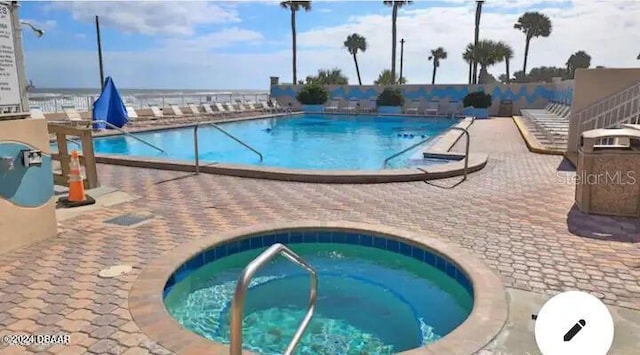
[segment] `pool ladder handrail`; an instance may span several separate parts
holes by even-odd
[[[82,124],[86,123],[86,128],[96,123],[103,123],[107,126],[120,132],[123,134],[141,142],[142,143],[151,147],[159,151],[165,155],[167,155],[166,151],[159,147],[131,133],[104,120],[94,120],[90,121],[82,120],[76,121],[48,121],[48,123],[53,124],[64,124],[68,125],[70,122]],[[73,140],[67,139],[67,141],[75,143],[79,145],[79,143]]]
[[[238,138],[233,135],[227,131],[218,126],[216,122],[211,121],[209,122],[204,122],[198,123],[194,125],[194,144],[195,166],[195,173],[199,175],[199,159],[198,136],[197,131],[201,125],[208,125],[212,126],[216,129],[235,141],[247,148],[259,156],[260,162],[264,161],[263,160],[263,156],[260,152]]]
[[[166,151],[159,147],[133,134],[111,123],[104,120],[94,120],[87,124],[87,128],[90,125],[97,123],[103,123],[107,126],[120,132],[127,136],[132,138],[144,144],[157,150],[166,155],[167,155]]]
[[[249,285],[256,272],[278,255],[281,255],[293,263],[309,272],[310,276],[310,292],[307,312],[286,349],[283,355],[291,355],[300,341],[314,314],[317,298],[318,277],[314,268],[305,261],[298,255],[283,244],[277,243],[272,245],[248,264],[243,271],[238,280],[232,301],[230,323],[230,355],[241,355],[243,350],[242,335],[243,315],[243,311],[246,293]]]
[[[458,127],[451,127],[447,130],[461,130],[466,137],[465,149],[464,162],[464,176],[462,181],[466,181],[468,174],[468,160],[469,156],[470,136],[469,132],[466,128]],[[432,136],[417,143],[389,157],[385,160],[383,164],[383,168],[387,168],[388,161],[401,155],[414,148],[427,142],[433,138],[438,136]],[[473,117],[470,126],[475,121]]]

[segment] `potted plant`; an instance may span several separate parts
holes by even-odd
[[[473,92],[466,95],[463,100],[463,104],[465,108],[464,114],[469,116],[473,116],[477,118],[485,119],[489,117],[488,109],[492,104],[492,98],[490,94],[487,94],[483,91],[479,91],[477,92]]]
[[[378,112],[382,114],[402,114],[402,107],[404,104],[404,98],[400,89],[391,87],[386,87],[378,97],[376,102],[377,104]]]
[[[323,112],[324,108],[324,104],[327,102],[329,94],[327,90],[322,85],[314,83],[310,83],[304,85],[298,93],[296,97],[298,101],[302,106],[304,112]]]

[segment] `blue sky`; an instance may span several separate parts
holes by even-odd
[[[291,82],[291,37],[289,12],[280,8],[277,1],[204,1],[56,2],[21,2],[20,17],[46,30],[45,36],[37,38],[25,30],[24,44],[28,78],[38,87],[99,87],[94,18],[100,14],[105,68],[106,74],[112,76],[118,86],[125,88],[206,89],[267,89],[270,76],[279,76],[283,82]],[[563,66],[570,54],[578,50],[586,50],[593,58],[593,64],[614,67],[639,66],[636,55],[640,49],[629,45],[640,43],[640,1],[615,1],[582,0],[566,1],[540,0],[490,0],[485,3],[480,37],[505,41],[513,47],[516,54],[511,64],[512,71],[521,69],[525,37],[512,27],[518,16],[526,11],[540,11],[551,17],[554,27],[551,37],[536,39],[532,42],[529,66]],[[321,68],[341,68],[353,84],[357,82],[352,59],[342,45],[347,35],[356,32],[367,37],[369,49],[359,57],[364,84],[371,83],[382,70],[390,67],[391,10],[379,1],[312,1],[312,11],[299,13],[297,17],[298,43],[298,77],[303,78]],[[438,1],[416,1],[401,12],[398,21],[399,36],[406,39],[404,71],[410,83],[430,82],[432,66],[427,59],[430,49],[443,46],[450,57],[441,63],[437,77],[437,83],[462,83],[466,81],[467,69],[461,58],[462,49],[473,39],[474,2],[470,0],[442,0]],[[496,76],[504,72],[504,64],[500,63],[489,69]]]

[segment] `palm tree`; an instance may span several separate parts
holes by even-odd
[[[306,12],[311,10],[311,1],[280,1],[280,7],[291,10],[291,20],[292,42],[292,61],[293,81],[294,85],[297,81],[297,54],[296,31],[296,12],[303,8]]]
[[[447,57],[447,52],[441,47],[436,48],[438,49],[432,50],[431,51],[431,56],[428,57],[428,60],[432,60],[433,62],[432,84],[432,85],[435,84],[436,71],[440,64],[440,60],[442,59],[446,59]]]
[[[485,2],[482,0],[476,0],[476,7],[475,22],[474,45],[476,47],[478,46],[480,26],[480,22],[483,2]],[[473,84],[476,84],[477,70],[477,65],[478,63],[474,61],[473,64]]]
[[[591,63],[591,56],[584,51],[578,51],[570,56],[566,64],[567,70],[567,74],[570,79],[574,79],[576,69],[581,68],[589,68]]]
[[[463,51],[463,58],[466,63],[468,63],[469,67],[468,78],[468,82],[471,86],[473,79],[473,55],[472,48],[468,47],[467,47],[465,51],[464,53]]]
[[[306,76],[306,83],[315,83],[323,85],[348,85],[348,78],[342,74],[341,69],[335,68],[331,69],[319,69],[317,75],[313,76]]]
[[[379,75],[378,79],[374,81],[375,86],[376,85],[381,85],[385,86],[399,84],[406,84],[407,81],[405,76],[404,76],[396,81],[393,76],[391,70],[386,69],[382,71]]]
[[[397,21],[398,9],[403,6],[411,4],[414,1],[383,1],[384,4],[388,6],[392,6],[392,44],[391,73],[393,81],[395,83],[396,73],[396,63],[397,31],[396,25]]]
[[[506,70],[506,84],[510,84],[510,60],[513,59],[513,49],[506,43],[502,41],[496,42],[496,48],[497,54],[501,60],[505,60]]]
[[[640,54],[638,54],[637,59],[640,60]]]
[[[351,34],[353,35],[348,36],[345,42],[344,41],[344,46],[348,49],[349,53],[353,56],[354,61],[358,78],[359,85],[361,86],[362,84],[357,58],[356,56],[358,51],[365,52],[367,47],[366,39],[362,36],[356,33]]]
[[[548,37],[552,30],[552,25],[549,17],[538,12],[527,12],[521,16],[520,16],[516,24],[514,24],[514,28],[520,30],[525,34],[526,38],[525,52],[524,57],[523,72],[526,73],[528,54],[531,39],[539,37]]]
[[[497,46],[497,42],[490,40],[479,40],[477,47],[472,43],[468,44],[467,51],[471,51],[473,54],[473,60],[480,65],[480,71],[477,83],[482,84],[486,83],[490,77],[487,68],[492,65],[496,64],[500,59],[498,55]]]

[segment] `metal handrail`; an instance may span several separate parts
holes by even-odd
[[[468,171],[469,145],[470,147],[470,134],[466,128],[458,127],[452,127],[447,130],[461,130],[466,137],[465,155],[464,172],[464,177],[462,181],[464,181],[467,179]],[[421,145],[438,136],[432,136],[417,143],[389,157],[385,160],[383,164],[383,168],[386,168],[388,163],[391,159],[395,158],[420,145]],[[473,117],[470,126],[475,120]]]
[[[437,137],[437,135],[436,135],[429,137],[415,144],[414,144],[403,150],[390,156],[384,160],[383,164],[383,168],[387,167],[389,161],[405,153],[410,150],[427,142]]]
[[[214,122],[210,121],[211,122],[207,122],[197,123],[194,127],[194,143],[195,165],[195,173],[199,175],[199,159],[198,136],[198,128],[202,125],[210,125],[212,126],[230,138],[239,143],[250,150],[258,155],[261,163],[263,160],[263,155],[258,151],[244,142],[239,139],[220,127]]]
[[[50,121],[47,123],[56,124],[69,124],[69,122],[78,123],[86,123],[87,129],[91,125],[95,123],[103,123],[108,126],[122,133],[123,134],[141,142],[144,144],[149,146],[157,150],[166,155],[166,151],[159,147],[141,138],[108,122],[103,120],[99,120],[89,121],[80,120],[78,121]]]
[[[267,249],[247,265],[243,271],[239,279],[232,299],[230,325],[230,355],[242,355],[242,336],[243,310],[247,289],[253,277],[258,270],[279,254],[285,257],[290,261],[308,271],[310,275],[310,292],[308,310],[301,323],[284,353],[286,355],[291,355],[301,339],[304,332],[312,319],[317,299],[317,292],[318,278],[315,270],[299,256],[283,244],[277,243]]]
[[[467,179],[468,171],[468,161],[469,155],[470,139],[470,135],[467,129],[466,128],[458,127],[453,127],[449,129],[458,130],[459,130],[463,132],[464,135],[465,133],[466,139],[465,153],[464,172],[464,176],[462,181],[464,181]]]

